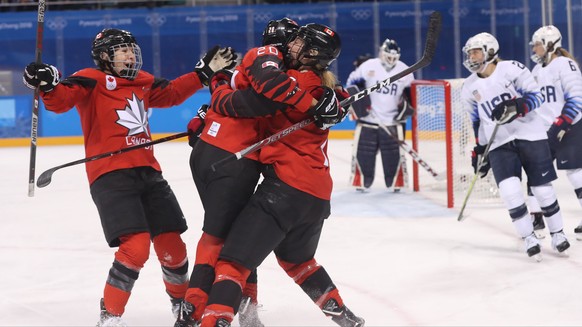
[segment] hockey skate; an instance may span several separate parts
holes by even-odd
[[[534,233],[532,233],[524,238],[526,253],[527,253],[529,257],[533,257],[538,263],[542,260],[540,243]]]
[[[181,304],[183,300],[184,299],[175,298],[171,296],[170,295],[171,307],[171,308],[174,318],[177,319],[179,315]]]
[[[100,318],[96,326],[99,327],[111,327],[115,326],[124,327],[128,325],[122,320],[121,316],[114,315],[108,312],[105,307],[103,297],[100,302]]]
[[[192,315],[194,311],[194,306],[190,303],[186,301],[181,301],[179,306],[177,319],[173,327],[197,327],[200,325],[193,319]]]
[[[365,323],[364,319],[357,316],[352,312],[344,305],[340,307],[334,298],[328,300],[322,309],[322,312],[328,316],[331,316],[333,321],[337,324],[342,327],[363,327]]]
[[[531,214],[534,231],[535,235],[538,239],[542,239],[545,238],[545,232],[544,234],[545,225],[544,221],[543,214],[542,212],[532,212]]]
[[[562,229],[560,231],[553,233],[551,233],[552,243],[552,248],[562,254],[567,255],[566,249],[567,250],[570,246],[570,245]]]
[[[247,296],[243,296],[241,303],[239,307],[238,314],[239,323],[241,327],[264,327],[264,324],[260,320],[258,313],[258,304],[252,303],[251,298]]]
[[[577,240],[582,240],[582,221],[574,230],[574,231],[576,235]]]

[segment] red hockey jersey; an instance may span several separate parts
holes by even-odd
[[[327,152],[329,130],[320,130],[315,124],[311,124],[263,148],[260,153],[260,162],[267,164],[272,164],[278,177],[288,185],[322,199],[330,200],[333,185],[330,173]],[[279,113],[265,122],[264,127],[267,133],[271,135],[307,118],[312,117],[309,113],[304,113],[298,110],[291,109],[283,113]],[[303,90],[312,91],[321,86],[321,78],[312,71],[304,71],[300,72],[291,70],[286,73],[297,80]]]
[[[221,110],[225,101],[233,101],[224,97],[235,89],[241,90],[251,88],[268,99],[280,102],[284,106],[293,106],[307,112],[315,98],[299,86],[295,78],[291,78],[281,70],[283,66],[283,54],[273,46],[252,48],[245,55],[240,65],[235,70],[231,84],[231,88],[217,88],[212,95],[212,105],[205,119],[205,128],[201,135],[201,139],[224,150],[235,153],[261,140],[265,135],[259,123],[264,118],[239,118],[235,112],[228,113]],[[258,152],[248,155],[249,159],[257,160]]]
[[[166,108],[180,104],[195,93],[199,89],[203,87],[196,73],[192,72],[171,81],[164,79],[154,78],[151,74],[141,71],[133,81],[113,76],[96,69],[90,68],[78,71],[64,80],[51,92],[41,94],[46,109],[58,113],[63,113],[75,107],[79,113],[84,136],[85,152],[88,157],[151,141],[148,115],[149,107]],[[144,166],[149,166],[161,172],[160,166],[154,156],[153,147],[146,147],[107,158],[86,163],[86,169],[90,185],[104,173],[120,169]]]

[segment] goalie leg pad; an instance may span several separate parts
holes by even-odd
[[[387,187],[392,187],[394,178],[396,174],[399,167],[400,159],[400,154],[398,141],[393,136],[387,135],[384,130],[380,130],[378,135],[379,145],[382,160],[384,175],[385,183]],[[398,134],[396,126],[387,126],[388,130],[390,131],[391,135],[397,136]]]
[[[378,127],[373,125],[359,123],[356,128],[356,131],[354,141],[355,146],[354,150],[355,156],[355,167],[358,167],[354,171],[354,177],[351,181],[355,181],[356,173],[361,175],[363,179],[363,186],[368,189],[372,184],[374,179],[375,173],[376,154],[377,154],[379,145],[378,142]]]

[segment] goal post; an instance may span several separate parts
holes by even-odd
[[[411,121],[412,148],[428,163],[437,171],[444,171],[446,178],[443,182],[433,178],[414,163],[412,167],[413,191],[419,192],[444,204],[449,208],[453,208],[461,202],[467,191],[471,180],[474,174],[471,162],[471,153],[475,143],[472,125],[469,115],[463,107],[460,96],[463,79],[452,79],[448,80],[414,80],[411,86],[412,106],[416,109]],[[473,196],[480,199],[484,203],[498,202],[498,190],[491,173],[476,184]]]

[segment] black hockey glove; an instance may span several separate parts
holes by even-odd
[[[570,128],[572,119],[565,115],[562,115],[557,118],[547,131],[548,142],[550,147],[551,153],[553,158],[555,158],[556,152],[562,139],[565,134]]]
[[[187,126],[189,146],[194,147],[199,138],[199,137],[203,130],[205,126],[204,120],[209,107],[206,103],[197,110],[197,115],[193,117],[190,121]]]
[[[402,96],[400,99],[398,106],[398,112],[394,120],[399,123],[405,123],[409,117],[410,117],[414,114],[415,108],[411,104],[411,100],[410,87],[406,87],[403,92]]]
[[[229,85],[231,81],[233,73],[232,71],[226,69],[222,69],[214,73],[211,78],[209,84],[209,89],[211,94],[213,93],[215,89],[222,85],[226,84]]]
[[[204,85],[208,85],[209,80],[212,75],[216,72],[223,69],[229,69],[233,68],[236,64],[236,60],[237,56],[234,49],[230,48],[231,47],[221,48],[217,45],[208,51],[198,62],[194,70],[198,75],[201,81]]]
[[[341,107],[334,90],[328,87],[322,87],[317,91],[321,90],[322,93],[317,104],[313,108],[316,119],[316,125],[323,130],[327,129],[341,121],[345,115],[344,114],[344,109]]]
[[[25,69],[23,75],[23,82],[28,88],[33,89],[39,88],[42,92],[49,92],[53,90],[59,83],[60,78],[60,74],[56,67],[47,64],[41,63],[30,63]]]
[[[517,118],[525,116],[529,111],[526,101],[522,98],[516,98],[504,101],[497,105],[492,112],[492,120],[497,121],[501,124],[505,124],[511,122]]]
[[[481,159],[483,156],[486,146],[477,144],[474,148],[471,155],[471,161],[474,171],[475,174],[479,174],[480,178],[484,178],[488,173],[491,167],[486,156],[484,159]],[[480,160],[483,160],[482,164],[478,172],[477,170],[479,163]]]

